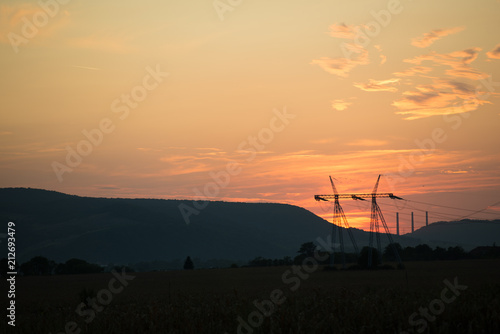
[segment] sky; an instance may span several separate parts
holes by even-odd
[[[416,228],[425,224],[425,211],[429,211],[430,222],[463,218],[493,219],[500,217],[500,45],[498,13],[500,0],[464,1],[397,0],[381,1],[279,1],[207,0],[199,1],[145,0],[96,1],[62,0],[30,1],[4,0],[0,6],[0,187],[25,187],[49,189],[82,196],[211,200],[284,203],[301,206],[331,221],[332,203],[314,202],[314,195],[332,193],[328,175],[332,176],[340,194],[371,192],[379,174],[383,174],[377,191],[394,193],[405,201],[378,200],[391,230],[395,229],[395,213],[399,211],[403,233],[410,232],[409,217],[414,210]],[[351,227],[369,229],[370,202],[341,201]]]

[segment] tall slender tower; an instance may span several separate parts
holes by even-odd
[[[413,234],[414,231],[414,214],[415,213],[411,212],[411,230]]]
[[[399,228],[399,212],[397,212],[396,215],[397,230],[397,234],[398,236],[400,235]]]

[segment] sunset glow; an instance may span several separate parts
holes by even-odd
[[[40,1],[5,0],[0,7],[1,100],[0,147],[0,187],[25,187],[49,189],[80,196],[209,200],[286,203],[301,206],[331,222],[332,204],[314,201],[314,195],[332,193],[328,175],[333,175],[339,193],[370,193],[379,174],[383,175],[378,189],[416,202],[381,199],[379,203],[390,227],[395,233],[395,212],[401,212],[402,232],[409,232],[409,214],[414,211],[420,227],[425,223],[425,210],[432,221],[459,219],[468,216],[485,219],[499,218],[500,184],[500,24],[495,15],[500,12],[500,1],[310,1],[242,2],[223,10],[210,1]],[[346,200],[341,203],[352,227],[369,229],[370,203]]]

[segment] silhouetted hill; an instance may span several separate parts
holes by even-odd
[[[212,202],[198,215],[192,215],[189,226],[185,223],[178,207],[181,203],[192,205],[192,201],[145,199],[118,199],[79,197],[46,190],[18,188],[0,188],[0,220],[16,222],[17,258],[21,263],[38,254],[60,262],[72,258],[79,258],[98,263],[132,263],[142,261],[183,259],[189,254],[192,258],[247,260],[260,256],[272,258],[294,256],[302,243],[330,233],[330,224],[305,209],[285,204]]]
[[[437,222],[421,228],[411,233],[405,235],[420,239],[422,242],[431,244],[450,243],[450,242],[459,244],[467,250],[469,250],[477,246],[490,246],[494,244],[500,245],[500,220],[472,220],[467,219],[463,220],[450,222]]]
[[[247,261],[258,256],[270,258],[294,257],[302,243],[315,240],[320,237],[326,240],[331,232],[331,224],[305,209],[289,204],[212,202],[198,215],[192,215],[189,226],[185,223],[178,207],[181,204],[192,205],[192,201],[148,199],[118,199],[82,197],[44,190],[25,188],[2,188],[0,192],[0,218],[2,222],[16,221],[16,253],[18,262],[24,262],[35,256],[43,256],[61,263],[71,258],[77,258],[96,263],[133,263],[159,260],[163,261],[182,260],[189,255],[194,259],[224,259],[238,261]],[[427,243],[432,247],[438,246],[445,247],[460,245],[468,250],[476,246],[490,245],[499,237],[498,224],[483,223],[480,228],[469,227],[465,224],[437,223],[408,235],[400,236],[393,235],[394,240],[404,246],[414,246],[420,243]],[[369,233],[358,229],[351,229],[359,248],[368,245]],[[353,250],[348,234],[343,232],[347,252]],[[389,241],[384,234],[381,238],[384,247]],[[460,232],[459,226],[463,226],[467,232]]]

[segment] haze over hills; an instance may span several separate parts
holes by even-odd
[[[17,260],[22,263],[39,254],[60,263],[74,257],[101,264],[114,263],[124,264],[145,261],[168,261],[184,259],[187,255],[202,259],[223,259],[235,261],[247,261],[258,256],[269,258],[293,257],[302,243],[319,239],[328,240],[331,230],[331,223],[302,208],[287,204],[265,203],[212,202],[197,215],[192,215],[190,225],[186,224],[178,208],[180,204],[192,205],[192,201],[176,200],[91,198],[69,195],[47,190],[19,188],[1,188],[0,193],[0,219],[5,222],[13,220],[16,224]],[[404,246],[414,246],[420,243],[427,243],[432,247],[438,246],[445,247],[460,245],[467,250],[482,245],[500,244],[500,222],[469,222],[437,223],[403,236],[393,235],[394,240]],[[351,229],[359,248],[368,245],[369,233],[358,229]],[[352,250],[350,239],[345,231],[343,232],[347,252]],[[388,243],[385,235],[380,238],[384,245]]]

